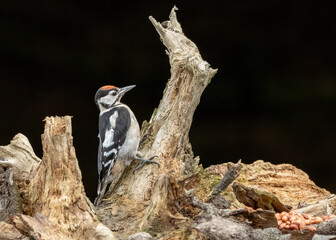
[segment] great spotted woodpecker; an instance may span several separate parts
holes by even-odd
[[[107,189],[108,185],[115,185],[120,178],[126,167],[130,165],[133,159],[141,160],[142,162],[136,169],[136,170],[142,167],[146,163],[157,163],[151,159],[147,160],[136,156],[140,140],[140,130],[139,125],[134,114],[128,106],[120,102],[121,99],[125,93],[135,87],[135,85],[120,88],[110,85],[101,87],[96,93],[95,101],[100,111],[99,118],[99,132],[98,136],[99,140],[98,157],[98,173],[99,177],[98,181],[97,196],[94,203],[95,206],[99,205]]]

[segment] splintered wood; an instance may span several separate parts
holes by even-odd
[[[289,164],[274,165],[260,160],[248,165],[239,162],[229,170],[232,163],[220,164],[204,169],[199,164],[199,157],[194,157],[189,137],[193,116],[203,92],[217,71],[211,68],[209,63],[203,60],[197,46],[185,36],[176,16],[177,7],[173,7],[168,20],[161,23],[151,17],[149,18],[165,47],[171,67],[171,75],[165,88],[161,102],[154,111],[150,120],[142,124],[142,136],[148,136],[139,148],[144,158],[157,157],[160,168],[155,165],[147,165],[134,174],[133,170],[138,164],[135,160],[125,171],[116,185],[104,198],[102,204],[95,208],[86,197],[73,143],[71,124],[71,117],[46,117],[45,122],[45,130],[42,136],[43,158],[39,159],[35,154],[27,138],[21,134],[16,135],[8,146],[0,146],[0,167],[12,169],[6,173],[13,173],[13,179],[18,187],[18,194],[11,194],[15,192],[10,176],[1,174],[2,182],[0,189],[3,193],[3,202],[14,202],[8,196],[16,195],[22,202],[22,213],[16,208],[1,216],[0,229],[0,239],[23,239],[27,237],[38,240],[47,239],[64,240],[91,239],[104,240],[127,239],[132,234],[145,231],[150,233],[155,239],[166,240],[193,239],[231,239],[233,235],[240,239],[272,239],[280,239],[281,234],[287,231],[300,234],[308,231],[309,239],[320,229],[326,229],[326,235],[336,234],[335,228],[336,196],[330,197],[330,192],[315,185],[304,172]],[[303,205],[309,205],[303,208],[295,209]],[[145,236],[140,233],[132,236]],[[0,204],[1,209],[7,204]]]
[[[42,136],[43,156],[41,162],[37,159],[25,137],[18,135],[16,137],[7,148],[12,150],[9,155],[15,159],[19,159],[18,166],[12,165],[15,178],[18,180],[22,201],[24,214],[18,214],[11,216],[11,224],[22,233],[35,239],[55,239],[59,240],[72,239],[115,239],[113,234],[107,227],[100,223],[94,212],[92,204],[87,199],[81,179],[81,174],[73,145],[71,122],[71,117],[67,116],[65,117],[47,117],[45,120],[45,130]],[[36,162],[33,169],[30,167],[21,169],[17,167],[24,166]],[[2,158],[6,160],[8,155],[1,154]],[[21,146],[19,149],[14,146]],[[26,174],[29,169],[29,176]]]
[[[121,237],[125,237],[133,230],[151,229],[155,232],[161,232],[174,227],[174,221],[183,221],[187,219],[181,214],[181,210],[176,203],[183,197],[183,184],[186,179],[194,175],[198,169],[199,158],[195,158],[189,140],[189,131],[193,120],[193,116],[203,92],[217,71],[211,68],[209,63],[203,60],[197,46],[185,36],[176,16],[177,7],[174,7],[169,16],[169,20],[161,23],[150,17],[149,18],[166,49],[171,68],[171,74],[159,105],[154,111],[149,121],[142,124],[141,136],[148,136],[142,143],[139,149],[144,158],[158,157],[154,159],[160,164],[160,168],[155,165],[146,165],[133,175],[133,170],[138,163],[134,161],[124,173],[111,194],[107,196],[97,210],[98,217],[112,229],[117,232],[123,234]]]
[[[239,177],[235,181],[246,185],[261,188],[276,196],[283,204],[293,207],[295,209],[301,202],[309,205],[317,204],[316,203],[329,197],[331,193],[325,189],[318,187],[309,177],[306,173],[290,164],[274,164],[260,160],[259,160],[249,164],[244,164]],[[206,169],[206,172],[214,176],[222,176],[227,172],[229,167],[233,163],[224,163],[217,165],[213,165]],[[230,200],[234,204],[237,200],[231,198]]]

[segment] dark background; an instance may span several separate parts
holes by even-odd
[[[245,164],[260,159],[274,163],[290,163],[307,172],[318,185],[335,193],[336,125],[335,119],[336,91],[336,57],[335,8],[327,3],[310,1],[297,1],[289,3],[282,1],[191,1],[158,3],[154,0],[135,5],[127,1],[117,3],[96,1],[75,3],[67,1],[18,1],[2,0],[0,6],[0,145],[6,145],[16,133],[21,132],[29,138],[37,155],[42,158],[40,135],[43,131],[43,119],[47,116],[73,115],[74,144],[88,195],[94,198],[97,180],[96,165],[98,111],[93,100],[96,90],[103,85],[110,84],[122,87],[133,84],[138,86],[126,95],[124,100],[134,111],[140,123],[149,119],[153,110],[158,104],[170,73],[168,58],[154,28],[147,17],[151,15],[161,22],[167,20],[174,3],[179,9],[177,16],[187,37],[196,43],[204,59],[219,71],[205,91],[194,117],[190,138],[195,155],[200,155],[203,166],[242,159]]]

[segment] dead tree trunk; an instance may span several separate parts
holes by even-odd
[[[141,231],[148,231],[157,239],[167,240],[180,239],[232,239],[232,235],[239,239],[278,239],[282,233],[276,227],[278,223],[273,212],[261,209],[249,212],[246,208],[229,209],[226,198],[237,207],[241,206],[229,186],[232,181],[243,182],[232,187],[240,186],[242,198],[248,197],[248,204],[258,203],[264,209],[279,206],[279,201],[275,195],[253,188],[245,188],[245,184],[259,185],[275,193],[289,204],[300,202],[315,204],[311,201],[322,200],[330,194],[327,190],[318,188],[305,173],[288,164],[278,165],[257,161],[249,166],[239,163],[230,168],[228,163],[211,167],[205,170],[198,166],[199,159],[194,157],[188,136],[194,112],[206,87],[216,72],[202,58],[195,44],[184,35],[181,27],[177,20],[174,6],[167,22],[159,23],[153,17],[149,18],[167,49],[171,68],[171,76],[164,91],[162,100],[149,121],[142,124],[142,136],[148,136],[139,149],[146,159],[155,156],[160,165],[147,165],[133,175],[136,161],[128,168],[119,181],[105,196],[101,204],[96,209],[87,198],[83,186],[71,134],[71,117],[46,117],[45,122],[45,130],[42,136],[43,158],[39,159],[35,154],[27,138],[21,134],[16,135],[8,146],[0,146],[0,239],[68,239],[97,239],[106,240],[119,238],[126,239],[129,235]],[[335,196],[315,205],[301,209],[302,213],[321,214],[336,214]],[[194,221],[194,216],[199,213],[200,209],[204,212]],[[315,235],[312,229],[308,231],[309,236]],[[306,229],[300,225],[300,235]],[[218,178],[218,174],[224,175],[222,181]],[[254,229],[244,219],[251,221]],[[236,220],[226,218],[235,216]],[[228,187],[227,193],[221,192]],[[270,231],[274,237],[269,237]]]
[[[160,168],[155,165],[147,165],[133,175],[134,164],[128,169],[115,187],[105,198],[102,204],[96,210],[86,197],[81,179],[81,174],[75,154],[75,150],[72,144],[71,125],[71,117],[47,117],[45,121],[45,131],[42,136],[43,152],[42,160],[35,155],[27,138],[20,134],[14,137],[10,145],[0,148],[0,164],[5,168],[12,168],[15,180],[22,198],[22,212],[12,216],[10,222],[0,222],[0,225],[11,233],[2,232],[0,236],[9,239],[17,235],[32,237],[36,239],[115,239],[112,231],[122,237],[143,230],[159,233],[172,226],[172,221],[185,221],[189,219],[179,214],[178,200],[183,194],[183,184],[186,179],[194,174],[198,166],[198,159],[194,158],[188,136],[194,112],[200,101],[200,97],[216,72],[207,62],[203,60],[195,44],[184,35],[181,27],[177,20],[174,6],[171,12],[169,19],[161,24],[152,17],[149,18],[167,49],[171,68],[171,76],[164,91],[163,97],[158,107],[154,112],[149,122],[144,122],[142,128],[142,136],[149,136],[140,148],[145,157],[158,156],[156,160],[160,163]]]
[[[24,214],[18,214],[11,217],[11,223],[22,235],[40,239],[115,239],[111,231],[99,221],[93,210],[92,204],[87,199],[81,179],[81,174],[75,154],[75,150],[72,143],[71,117],[47,117],[45,120],[45,130],[42,136],[43,154],[42,160],[35,155],[27,138],[20,134],[15,136],[10,145],[0,148],[1,165],[7,168],[12,168],[22,199],[22,209]],[[1,236],[5,239],[11,239],[10,236]]]
[[[145,158],[157,156],[156,161],[160,163],[160,168],[155,165],[147,165],[134,175],[132,172],[136,163],[125,173],[123,177],[115,187],[115,191],[108,198],[98,209],[98,217],[113,230],[119,232],[139,231],[143,229],[150,229],[154,232],[160,232],[163,228],[170,227],[171,220],[181,220],[186,219],[178,213],[175,200],[180,197],[184,180],[194,174],[199,160],[194,158],[188,135],[192,122],[193,115],[204,90],[216,73],[207,62],[203,60],[195,44],[184,35],[181,27],[176,18],[175,6],[170,13],[169,20],[162,23],[157,22],[153,17],[148,17],[159,34],[161,40],[166,47],[171,67],[171,76],[167,84],[161,101],[158,107],[154,112],[149,122],[144,122],[142,126],[142,136],[146,135],[150,137],[140,146],[140,151],[145,154]]]

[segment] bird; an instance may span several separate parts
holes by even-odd
[[[153,163],[158,164],[157,162],[152,160],[155,156],[149,159],[144,159],[137,156],[140,139],[140,128],[137,120],[131,109],[126,104],[119,102],[124,95],[124,94],[136,86],[132,85],[120,88],[112,85],[107,85],[99,88],[95,95],[95,102],[99,109],[99,130],[98,137],[99,141],[98,154],[98,179],[97,196],[94,202],[94,206],[98,206],[101,202],[106,190],[117,183],[127,166],[131,164],[132,160],[136,159],[143,162],[133,171],[139,170],[145,163]]]

